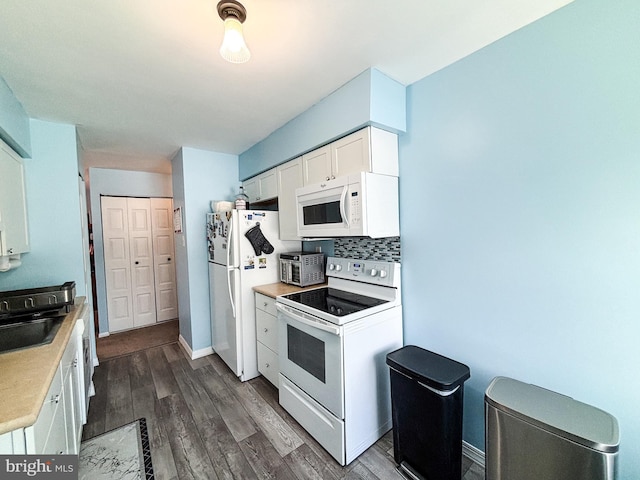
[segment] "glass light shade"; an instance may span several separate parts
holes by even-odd
[[[222,45],[220,49],[221,56],[226,60],[232,63],[243,63],[249,60],[251,56],[243,37],[242,29],[242,25],[240,21],[234,17],[230,16],[224,20],[224,25],[225,31]]]

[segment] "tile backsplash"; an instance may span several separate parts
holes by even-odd
[[[334,256],[339,257],[346,257],[364,260],[376,260],[400,263],[401,259],[400,237],[391,237],[374,239],[367,237],[342,237],[334,239]]]

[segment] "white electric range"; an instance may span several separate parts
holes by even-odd
[[[385,362],[386,354],[402,347],[402,313],[399,263],[346,258],[328,257],[326,264],[327,286],[277,297],[280,356],[279,403],[342,465],[348,464],[391,429],[391,405],[388,368]]]

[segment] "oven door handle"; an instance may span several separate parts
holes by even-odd
[[[276,302],[276,308],[284,315],[292,319],[305,325],[325,331],[338,336],[340,335],[340,328],[337,326],[319,319],[315,319],[308,316],[303,313],[299,313],[290,308],[285,305]]]

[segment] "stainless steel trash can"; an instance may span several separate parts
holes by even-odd
[[[470,377],[470,370],[466,365],[413,345],[409,345],[388,354],[386,362],[390,369],[393,433],[394,458],[400,469],[408,473],[410,477],[417,479],[440,480],[461,480],[463,399],[464,382]]]
[[[543,388],[506,377],[495,377],[485,392],[485,461],[486,480],[612,480],[616,478],[619,441],[619,430],[616,418],[604,411]]]

